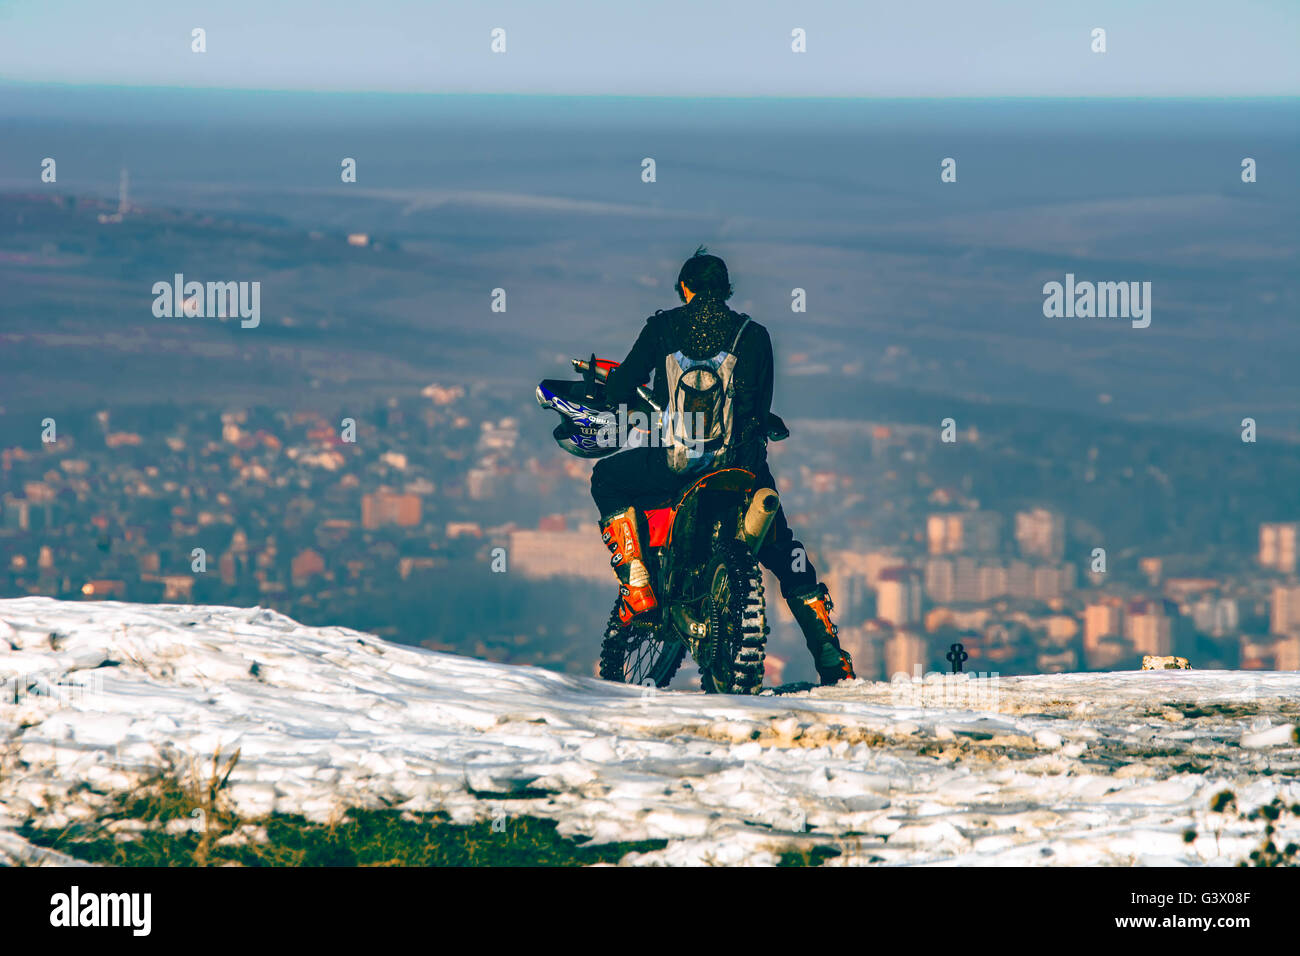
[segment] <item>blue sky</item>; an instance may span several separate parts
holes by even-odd
[[[1300,92],[1300,0],[855,0],[704,2],[685,0],[525,0],[521,2],[400,0],[0,0],[0,81],[334,91],[760,96],[1293,96]],[[1093,27],[1106,28],[1108,53],[1096,55],[1088,48]],[[190,30],[206,28],[208,53],[190,52]],[[507,53],[489,52],[491,29],[506,29]],[[806,29],[808,53],[791,53],[791,29]]]

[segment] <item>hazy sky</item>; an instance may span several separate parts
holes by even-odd
[[[1300,0],[738,0],[549,0],[473,0],[0,0],[0,79],[41,82],[321,90],[677,95],[990,96],[1215,96],[1296,95],[1300,88]],[[1092,54],[1090,33],[1096,27],[1106,28],[1108,52]],[[506,54],[490,52],[490,32],[498,26],[506,31]],[[791,31],[798,26],[807,32],[807,53],[791,53]],[[207,53],[190,52],[192,28],[207,30]]]

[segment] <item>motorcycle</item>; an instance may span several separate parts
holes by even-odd
[[[781,504],[775,489],[758,487],[755,475],[744,468],[722,467],[688,478],[688,485],[671,499],[637,513],[645,559],[660,606],[623,625],[616,600],[602,639],[599,672],[606,680],[661,688],[669,685],[688,652],[699,668],[702,688],[709,693],[757,694],[762,688],[768,628],[763,580],[756,556]],[[637,407],[627,410],[643,417],[646,427],[620,428],[619,414],[605,403],[603,391],[609,373],[618,363],[592,357],[571,362],[583,378],[578,381],[543,380],[536,388],[537,404],[562,416],[552,436],[565,451],[583,458],[598,458],[646,442],[651,428],[659,428],[662,414],[648,386],[639,387]],[[768,418],[768,440],[783,440],[789,433],[779,416]]]

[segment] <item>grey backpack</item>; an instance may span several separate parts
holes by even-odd
[[[667,406],[664,411],[663,429],[668,465],[674,472],[683,473],[698,470],[711,464],[725,465],[732,444],[734,413],[736,351],[739,339],[751,320],[745,316],[729,348],[705,359],[689,359],[679,350],[666,358]]]

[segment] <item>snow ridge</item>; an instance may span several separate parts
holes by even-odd
[[[349,629],[308,627],[270,610],[23,599],[0,600],[0,862],[67,862],[25,842],[12,831],[30,816],[52,826],[95,813],[110,791],[130,788],[172,759],[203,761],[241,751],[227,794],[241,813],[298,812],[323,822],[354,806],[444,810],[458,823],[525,814],[558,819],[561,833],[601,841],[667,839],[664,850],[625,857],[628,864],[772,864],[783,851],[827,844],[841,852],[829,865],[874,863],[1045,864],[1235,864],[1260,844],[1257,828],[1209,813],[1212,794],[1231,788],[1242,807],[1300,798],[1300,752],[1292,729],[1300,714],[1300,673],[1167,671],[1001,678],[994,711],[918,705],[890,684],[864,682],[744,698],[648,690],[406,647]]]

